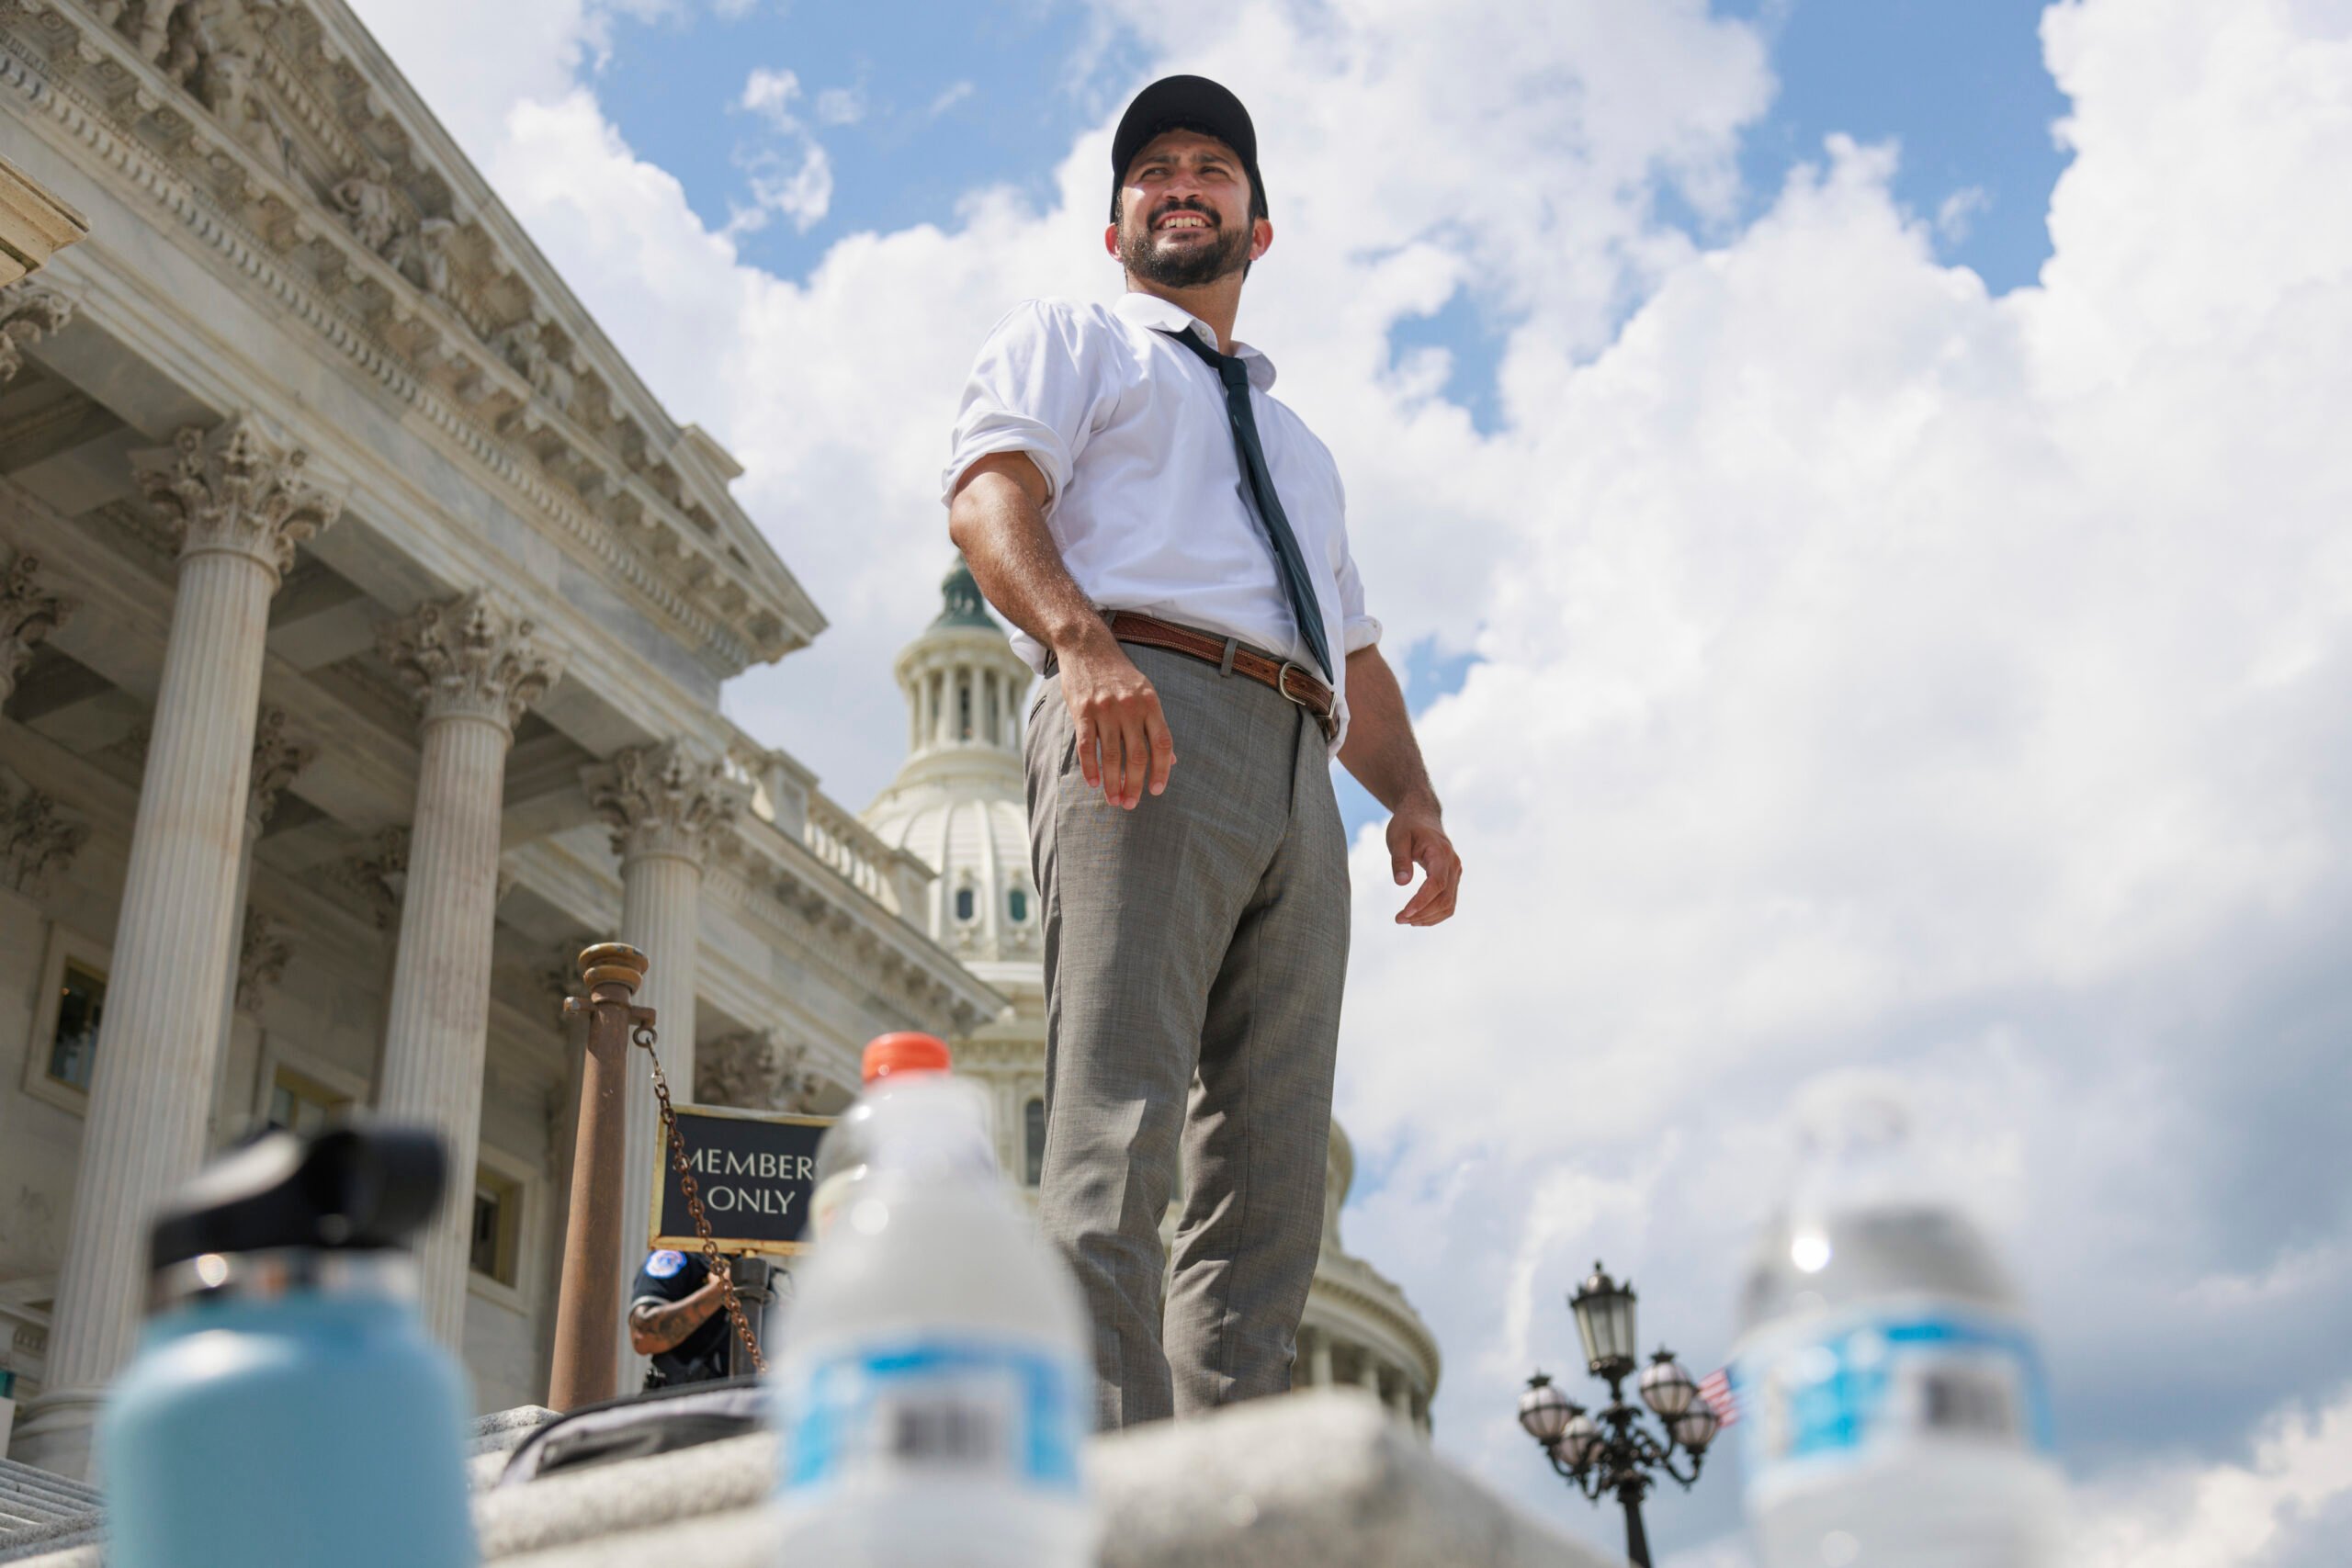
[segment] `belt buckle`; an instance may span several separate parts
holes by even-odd
[[[1302,697],[1291,694],[1287,689],[1287,677],[1295,669],[1304,673],[1303,668],[1289,660],[1283,660],[1279,665],[1274,688],[1282,697],[1306,711],[1314,717],[1328,738],[1336,725],[1335,713],[1317,710]]]

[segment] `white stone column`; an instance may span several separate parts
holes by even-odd
[[[1317,1388],[1328,1388],[1334,1384],[1331,1341],[1328,1331],[1317,1329],[1313,1332],[1309,1354],[1310,1385]]]
[[[1412,1408],[1413,1395],[1409,1375],[1400,1369],[1388,1401],[1391,1411],[1401,1423],[1409,1427],[1413,1424]]]
[[[644,953],[650,966],[636,1003],[655,1010],[660,1057],[674,1100],[690,1100],[694,1095],[701,884],[707,855],[731,830],[749,792],[726,774],[722,762],[678,741],[626,750],[582,772],[588,799],[614,826],[613,849],[620,860],[624,892],[620,940]],[[655,1177],[663,1165],[663,1137],[648,1064],[633,1057],[627,1088],[622,1206],[622,1266],[631,1277],[642,1263],[650,1229]],[[642,1359],[628,1348],[625,1326],[615,1325],[622,1342],[621,1388],[632,1392],[642,1378]]]
[[[242,933],[246,930],[252,874],[257,845],[282,791],[315,756],[315,748],[289,737],[286,732],[287,716],[282,710],[265,708],[258,716],[253,745],[245,813],[232,908],[241,941],[232,945],[219,1018],[215,1048],[215,1075],[208,1128],[214,1145],[220,1144],[222,1120],[230,1110],[225,1099],[238,995],[238,975],[243,963]]]
[[[422,714],[419,778],[389,1006],[379,1109],[387,1118],[431,1124],[442,1134],[449,1158],[448,1188],[441,1212],[418,1244],[422,1308],[429,1330],[452,1348],[460,1345],[467,1292],[468,1251],[489,1008],[505,761],[515,720],[557,679],[560,660],[533,623],[491,594],[476,592],[447,604],[431,604],[381,629],[379,650],[418,696]]]
[[[1360,1353],[1357,1384],[1377,1400],[1382,1398],[1380,1365],[1367,1348]]]
[[[238,937],[234,904],[269,602],[300,542],[334,519],[340,503],[306,481],[303,453],[283,449],[238,418],[209,431],[183,429],[173,447],[133,455],[140,484],[180,544],[178,580],[125,879],[41,1399],[29,1407],[19,1450],[51,1471],[84,1475],[96,1392],[130,1354],[145,1298],[145,1231],[152,1210],[197,1168],[203,1155],[220,1012]]]

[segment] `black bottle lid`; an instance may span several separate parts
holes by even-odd
[[[157,1215],[151,1233],[151,1269],[159,1270],[204,1254],[234,1254],[279,1249],[367,1250],[402,1247],[432,1217],[445,1188],[447,1163],[440,1137],[427,1127],[390,1124],[338,1127],[310,1135],[273,1130],[228,1153],[199,1171]]]

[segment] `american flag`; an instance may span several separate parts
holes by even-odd
[[[1697,1385],[1697,1392],[1714,1412],[1722,1427],[1728,1427],[1738,1420],[1738,1402],[1730,1382],[1727,1368],[1720,1368],[1701,1380]]]

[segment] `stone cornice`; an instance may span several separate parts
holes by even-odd
[[[22,174],[5,158],[0,158],[0,286],[10,284],[40,267],[57,251],[78,241],[88,229],[81,216]]]
[[[276,313],[303,322],[628,587],[722,676],[804,645],[825,623],[724,487],[724,472],[700,450],[708,440],[671,422],[338,0],[253,6],[240,48],[258,80],[226,99],[174,79],[79,5],[0,0],[0,87],[40,111],[26,118],[170,216],[220,264],[268,295]],[[337,206],[334,192],[354,178],[397,185],[390,255],[364,243],[378,231]],[[568,338],[566,379],[528,375],[508,333],[524,322],[532,339]]]

